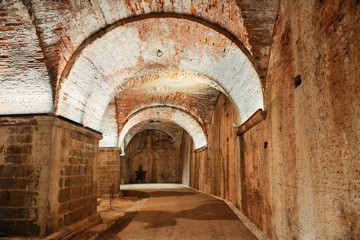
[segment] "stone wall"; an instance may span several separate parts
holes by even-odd
[[[68,226],[81,220],[96,214],[97,208],[97,186],[96,181],[97,179],[95,170],[100,136],[82,128],[64,122],[56,121],[55,124],[52,154],[55,158],[55,164],[59,156],[59,169],[53,167],[52,179],[55,178],[57,171],[60,171],[58,183],[59,187],[59,192],[53,192],[58,195],[51,201],[55,207],[58,203],[59,206],[53,213],[54,218],[57,218],[57,222],[54,222],[52,227],[51,232],[56,230],[64,226]],[[56,180],[49,187],[56,187]]]
[[[49,179],[48,154],[51,148],[46,144],[51,141],[51,135],[46,127],[40,128],[37,120],[31,118],[21,120],[1,119],[0,136],[0,221],[0,233],[7,235],[38,235],[46,230],[42,226],[46,214],[46,201],[42,193],[46,193]],[[33,156],[36,152],[37,157]]]
[[[44,236],[55,231],[96,214],[96,181],[94,169],[95,160],[98,148],[99,135],[83,128],[66,122],[54,117],[42,116],[33,117],[1,118],[0,131],[0,232],[7,236],[21,235],[26,236]]]
[[[113,194],[118,194],[120,189],[119,187],[120,185],[120,148],[99,148],[99,153],[98,155],[96,168],[97,174],[97,183],[98,187],[97,189],[98,195],[105,194],[110,194],[110,187],[113,186]]]

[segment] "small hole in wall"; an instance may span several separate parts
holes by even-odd
[[[164,53],[160,50],[157,50],[157,54],[156,52],[157,57],[161,57],[163,54]]]
[[[268,142],[266,140],[264,143],[264,148],[266,149],[268,146]]]
[[[295,88],[296,88],[301,85],[302,82],[301,77],[302,76],[298,75],[294,78]]]

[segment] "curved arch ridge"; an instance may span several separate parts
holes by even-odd
[[[144,75],[155,66],[161,66],[165,69],[173,68],[202,75],[214,80],[232,100],[237,108],[241,122],[245,121],[258,109],[263,107],[263,95],[260,80],[250,60],[233,41],[221,33],[207,26],[187,19],[169,18],[148,18],[118,26],[90,43],[79,53],[67,76],[63,81],[58,97],[56,114],[73,120],[91,128],[98,130],[104,111],[114,95],[120,90],[122,85],[128,80],[135,77]],[[162,52],[161,56],[156,55],[158,50]]]
[[[152,82],[155,84],[160,82],[163,83],[155,87],[155,89],[160,91],[172,88],[170,87],[180,86],[184,85],[184,82],[189,83],[191,82],[188,87],[209,86],[223,93],[229,97],[225,91],[217,82],[211,79],[206,76],[191,72],[186,71],[171,67],[167,68],[162,67],[157,69],[147,69],[143,70],[135,77],[127,79],[124,83],[116,86],[111,93],[102,93],[99,91],[92,92],[91,96],[89,96],[83,117],[83,124],[86,126],[91,126],[91,128],[95,129],[99,128],[101,123],[99,120],[104,113],[104,109],[103,105],[107,103],[107,99],[113,99],[119,92],[138,87],[138,86]],[[163,86],[165,82],[171,86]]]
[[[149,120],[162,120],[171,122],[176,124],[188,132],[193,139],[196,150],[197,149],[207,146],[207,142],[205,133],[199,123],[193,118],[188,114],[180,110],[172,108],[165,107],[157,108],[151,108],[145,109],[136,113],[130,117],[122,129],[120,133],[119,142],[120,147],[124,153],[125,147],[125,138],[127,134],[133,127],[142,122]]]
[[[116,118],[116,111],[117,111],[115,102],[111,102],[108,106],[101,122],[100,131],[102,133],[103,137],[99,142],[99,147],[117,147],[118,145],[118,124]]]
[[[136,125],[128,131],[124,139],[125,145],[127,145],[131,141],[133,137],[137,135],[137,134],[146,130],[157,130],[165,133],[171,137],[172,139],[176,139],[176,133],[173,132],[172,129],[168,129],[170,128],[165,125],[172,126],[173,129],[175,124],[176,123],[167,122],[161,121],[163,122],[149,124],[148,121],[144,121]],[[179,127],[178,127],[179,129],[181,128]]]

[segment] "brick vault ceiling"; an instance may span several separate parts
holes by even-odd
[[[175,1],[166,0],[156,1],[128,1],[124,0],[82,1],[4,0],[0,6],[1,30],[4,34],[0,40],[1,52],[0,90],[1,114],[38,113],[55,113],[104,133],[103,145],[118,145],[119,134],[130,117],[147,108],[162,107],[166,106],[186,113],[198,123],[205,134],[216,101],[222,92],[235,102],[242,120],[246,120],[256,108],[262,107],[262,90],[265,86],[265,77],[273,26],[277,10],[277,1],[238,0],[206,1],[197,0]],[[142,129],[147,124],[144,120],[137,128]],[[17,43],[18,48],[14,48],[11,42]],[[157,77],[165,72],[166,77]]]

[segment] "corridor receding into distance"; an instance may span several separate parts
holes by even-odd
[[[50,0],[0,0],[0,239],[292,239],[360,239],[360,3],[356,0],[320,1],[316,0],[83,0],[54,1]]]

